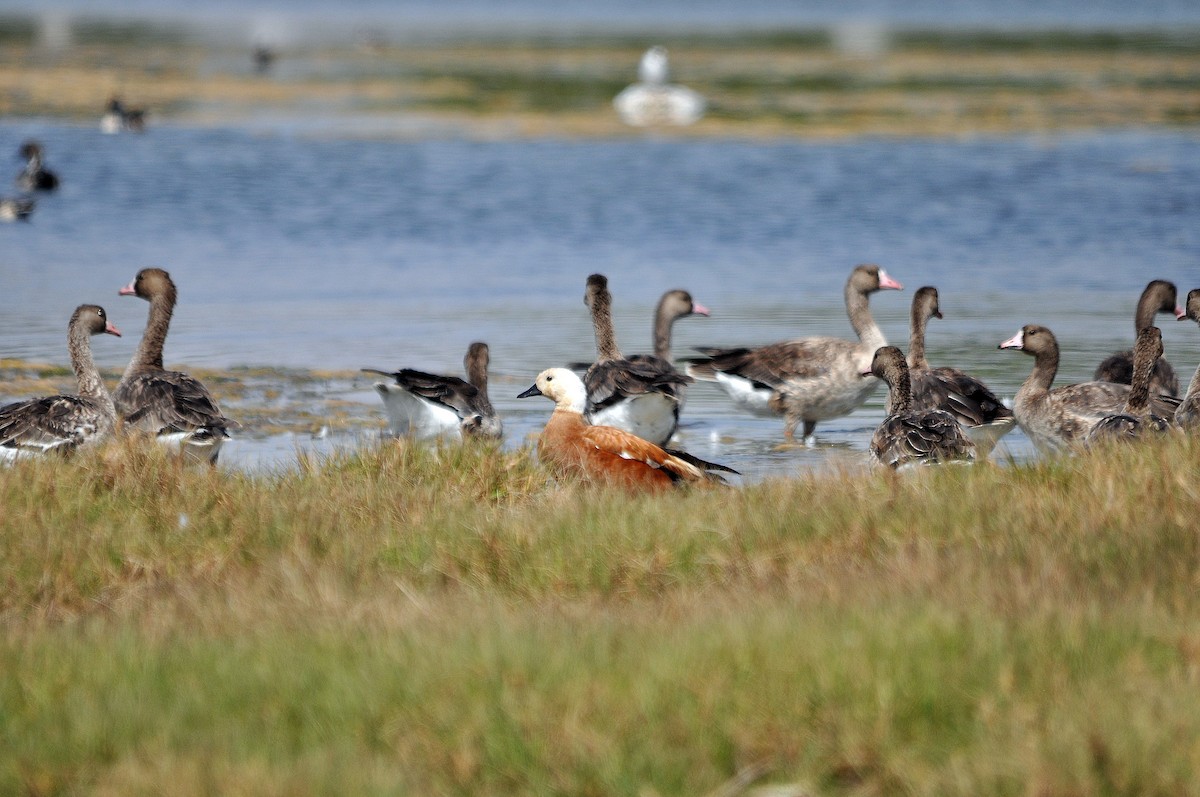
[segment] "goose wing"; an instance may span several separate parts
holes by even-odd
[[[227,436],[227,429],[236,427],[236,423],[225,417],[207,388],[198,380],[184,373],[164,370],[136,375],[121,386],[114,397],[126,423],[156,434],[205,430],[219,436]]]
[[[0,446],[12,449],[44,452],[56,449],[70,449],[84,442],[104,428],[104,413],[92,401],[76,396],[60,395],[33,399],[9,405],[0,410]]]

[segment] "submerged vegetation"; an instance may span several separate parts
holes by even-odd
[[[1200,769],[1200,442],[1180,438],[1026,465],[959,467],[912,474],[843,472],[646,498],[552,483],[526,450],[390,444],[265,475],[186,468],[157,451],[122,442],[63,461],[32,462],[0,471],[0,668],[0,793],[156,794],[169,782],[174,794],[701,794],[772,785],[792,794],[1189,794]]]

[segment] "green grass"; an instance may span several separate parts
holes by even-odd
[[[936,794],[1195,794],[1200,762],[1200,442],[1176,442],[1027,466],[961,468],[914,475],[828,473],[728,490],[693,490],[654,499],[552,483],[527,454],[482,447],[429,449],[391,445],[264,476],[192,469],[131,445],[0,471],[0,793],[38,794],[219,794],[707,794],[741,774],[815,795]]]

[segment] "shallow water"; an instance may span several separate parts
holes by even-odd
[[[117,368],[129,359],[145,320],[146,304],[115,294],[143,266],[170,269],[181,295],[167,347],[168,366],[227,368],[243,365],[332,370],[411,367],[457,374],[468,342],[480,338],[492,345],[493,397],[515,446],[541,426],[551,409],[545,400],[515,398],[541,368],[589,358],[594,349],[582,291],[586,275],[599,270],[610,277],[619,342],[627,352],[649,350],[651,309],[663,290],[683,286],[714,311],[711,318],[685,318],[676,327],[675,354],[685,357],[690,346],[755,344],[808,334],[851,335],[842,304],[842,284],[854,263],[878,261],[908,289],[876,294],[871,307],[890,341],[905,344],[911,291],[924,283],[938,286],[945,320],[931,322],[929,360],[968,369],[1010,398],[1033,364],[1028,357],[995,348],[1025,322],[1053,328],[1064,348],[1059,384],[1086,379],[1104,354],[1131,344],[1133,304],[1149,278],[1171,279],[1183,293],[1200,282],[1200,138],[1187,134],[1132,132],[951,141],[862,139],[835,143],[671,140],[657,136],[601,141],[377,140],[268,120],[248,129],[192,129],[159,125],[143,136],[105,136],[90,128],[32,120],[0,124],[0,151],[14,152],[26,136],[40,137],[64,187],[43,199],[29,224],[0,224],[0,356],[64,363],[64,326],[74,305],[101,302],[127,337],[96,341],[97,361]],[[736,414],[714,387],[699,384],[691,391],[680,441],[689,449],[760,477],[859,456],[882,413],[882,393],[850,417],[820,424],[817,450],[777,450],[783,422]],[[362,434],[336,433],[318,439],[244,431],[225,459],[231,468],[294,460],[294,450],[360,444]],[[1200,330],[1160,316],[1168,356],[1186,382],[1200,360]],[[382,426],[382,411],[366,378],[328,380],[327,393]],[[998,457],[1028,458],[1030,447],[1019,431],[1006,437]],[[327,411],[320,397],[312,398],[313,413]]]

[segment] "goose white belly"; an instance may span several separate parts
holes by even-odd
[[[749,379],[739,376],[717,371],[715,375],[715,381],[729,396],[738,408],[758,416],[767,417],[773,417],[779,415],[778,411],[771,407],[770,402],[776,391],[757,385]]]
[[[975,426],[964,425],[960,424],[968,437],[976,445],[978,458],[983,459],[987,457],[1001,438],[1016,426],[1015,418],[1005,418],[1005,419]]]
[[[207,429],[172,432],[164,432],[156,435],[156,442],[174,452],[181,452],[188,460],[204,463],[215,463],[218,457],[220,449],[229,436],[222,434],[213,434]]]
[[[592,425],[616,427],[661,446],[669,440],[677,425],[678,402],[661,393],[647,393],[625,399],[588,414],[588,420]]]
[[[44,456],[61,447],[69,445],[71,441],[62,440],[51,443],[25,444],[19,447],[15,446],[0,446],[0,463],[10,465],[21,460],[36,458]]]
[[[421,440],[430,440],[446,436],[461,438],[461,420],[457,412],[445,406],[417,396],[397,385],[379,382],[374,385],[382,399],[389,418],[389,432],[397,437],[410,437]]]

